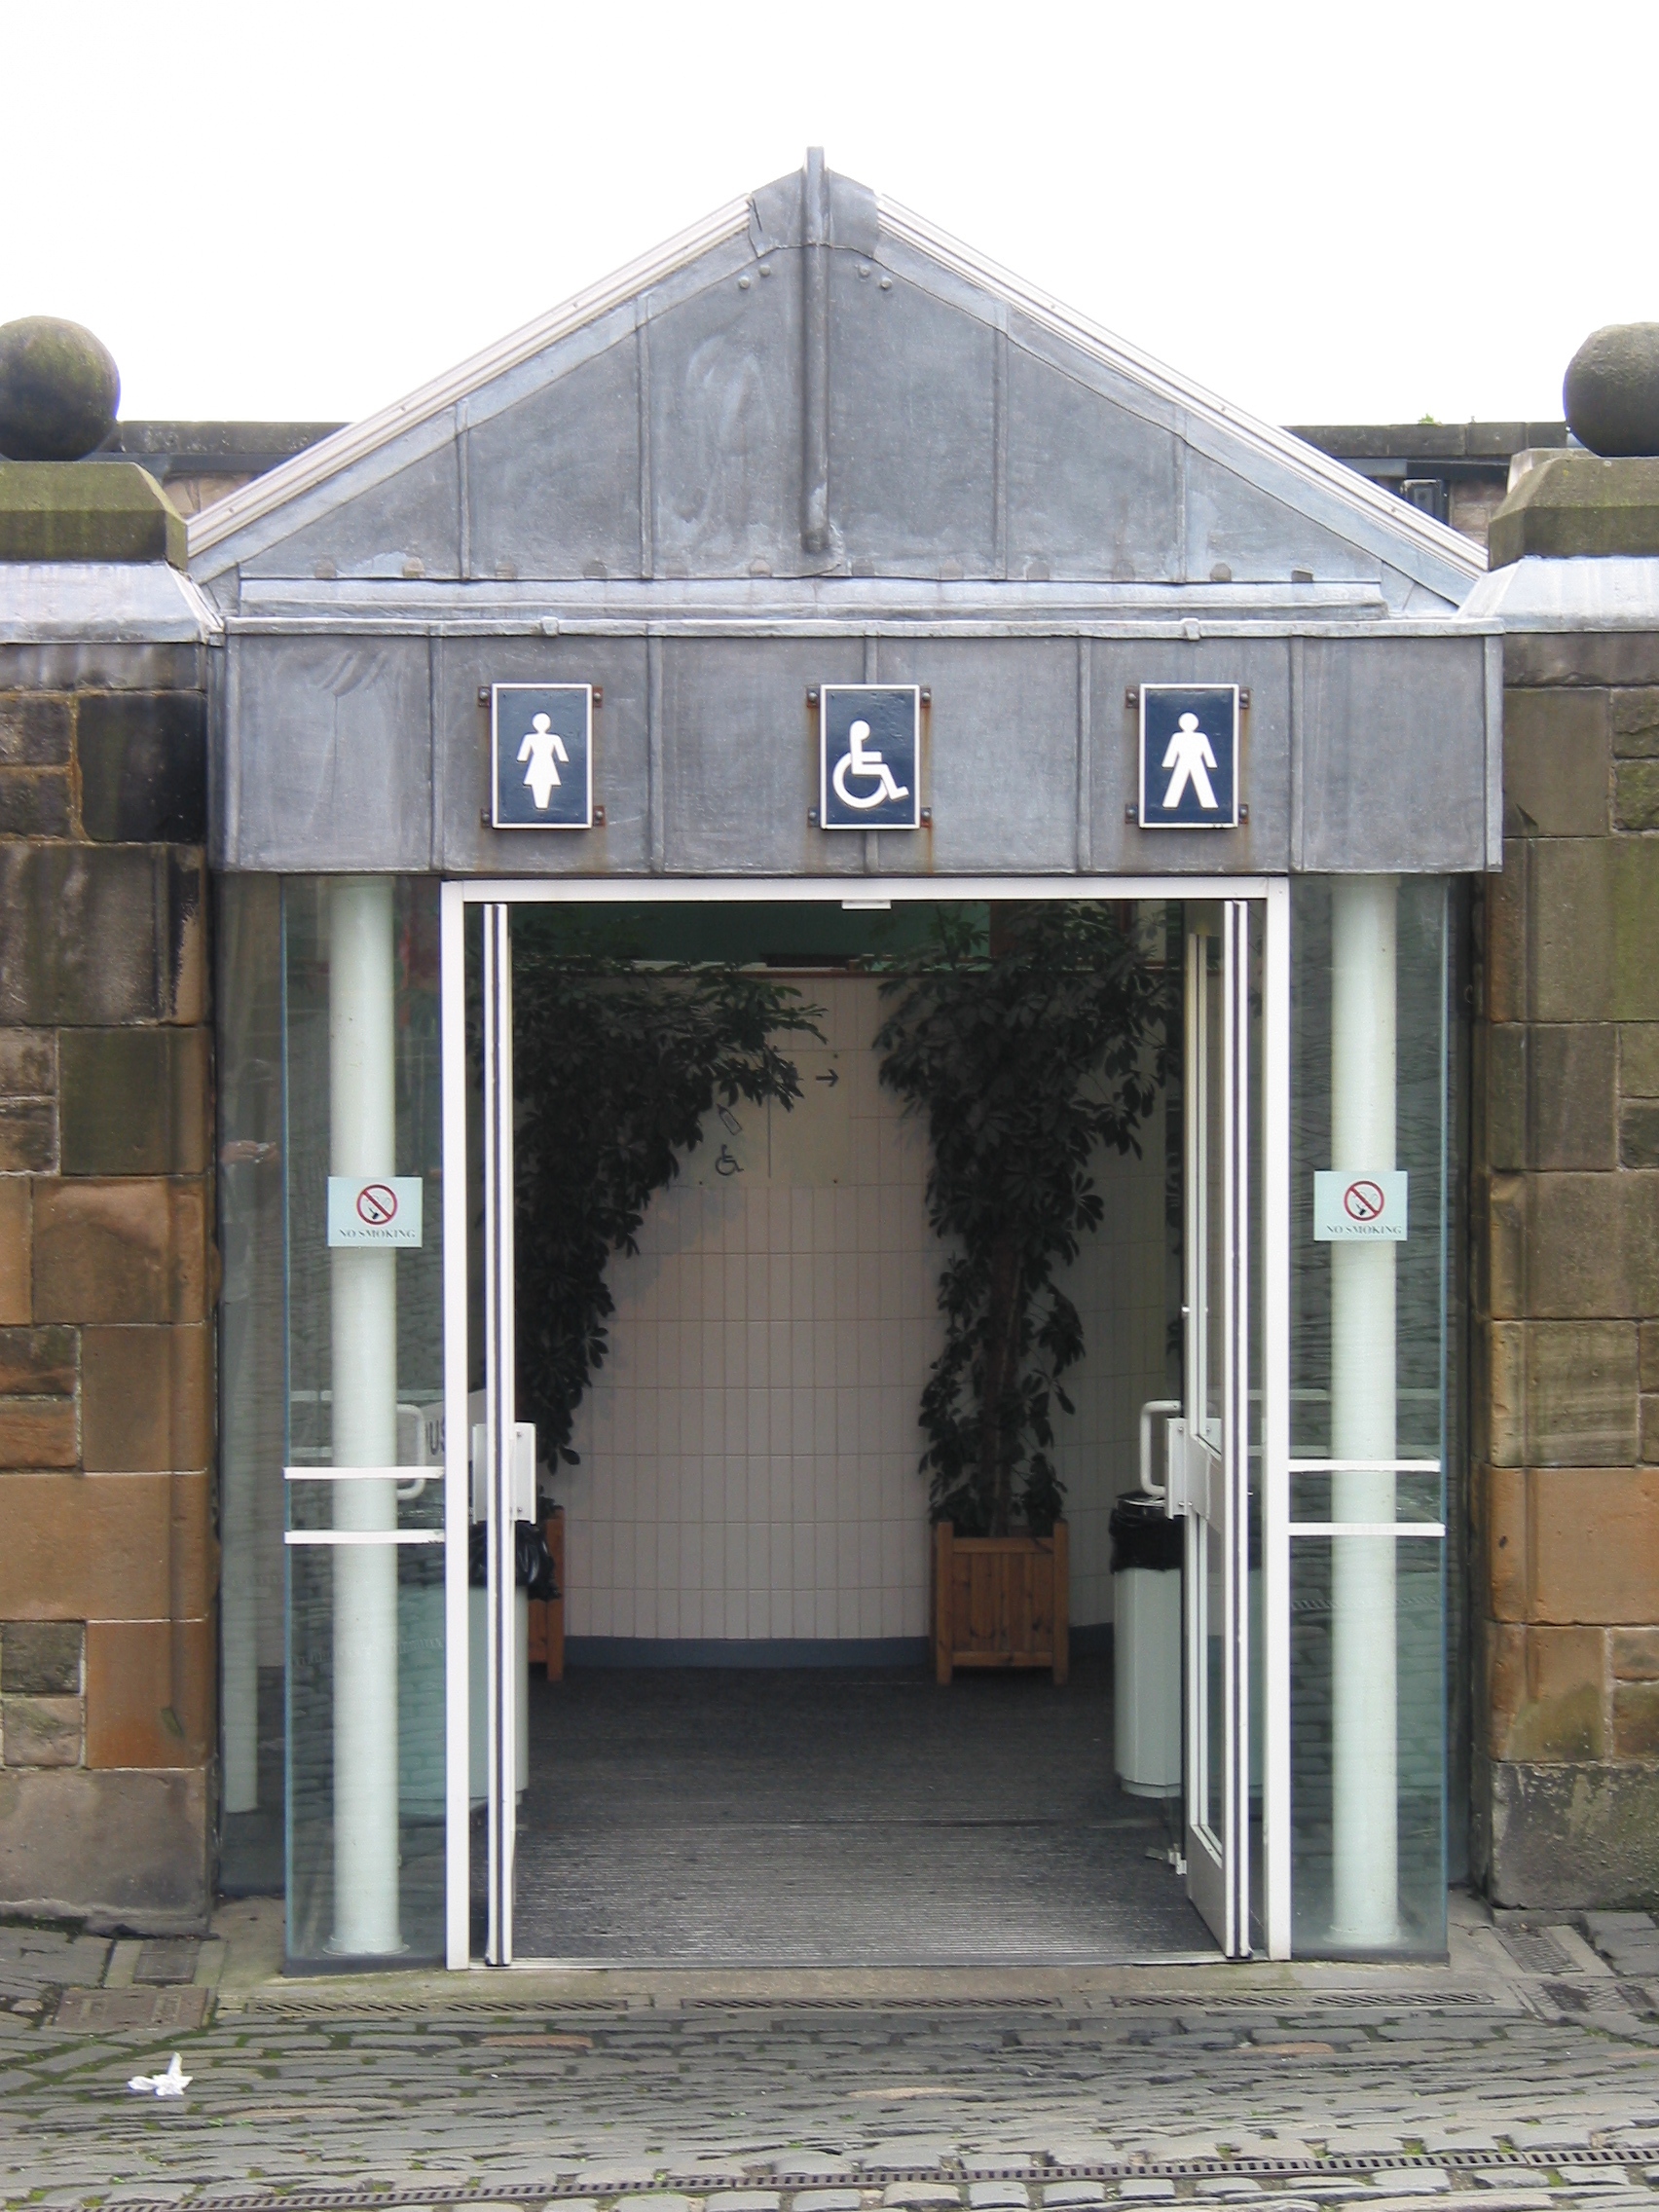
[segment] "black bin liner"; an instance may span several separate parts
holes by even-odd
[[[1134,1568],[1158,1571],[1181,1571],[1184,1556],[1184,1532],[1181,1521],[1168,1516],[1159,1501],[1144,1494],[1128,1493],[1120,1497],[1108,1521],[1112,1546],[1111,1571],[1115,1573]]]
[[[557,1585],[553,1562],[541,1526],[523,1519],[515,1524],[515,1578],[517,1586],[525,1589],[531,1599],[541,1603],[556,1599],[561,1595]],[[472,1588],[488,1588],[487,1549],[488,1533],[485,1523],[474,1523],[469,1532],[468,1580]]]

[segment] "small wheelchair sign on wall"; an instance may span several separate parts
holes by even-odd
[[[921,824],[919,758],[920,686],[825,685],[820,694],[821,784],[819,821],[824,830],[917,830]]]
[[[491,688],[493,774],[492,825],[498,829],[588,829],[593,827],[593,689],[592,685],[496,683]]]
[[[1142,685],[1140,691],[1139,825],[1144,829],[1234,829],[1239,824],[1238,736],[1240,693],[1236,685]]]

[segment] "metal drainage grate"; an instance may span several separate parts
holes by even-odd
[[[1091,1993],[1091,2004],[1109,2003],[1113,2009],[1180,2009],[1223,2015],[1236,2009],[1271,2010],[1291,2017],[1307,2011],[1323,2009],[1363,2010],[1383,2016],[1402,2010],[1462,2009],[1493,2006],[1497,2000],[1492,1992],[1475,1990],[1422,1991],[1379,1990],[1323,1991],[1286,1989],[1269,1992],[1243,1991],[1229,1995],[1158,1992],[1114,1995],[1108,1999]]]
[[[1261,2157],[1169,2159],[1142,2158],[1020,2168],[1017,2178],[1048,2181],[1226,2177],[1305,2180],[1423,2170],[1537,2172],[1571,2166],[1645,2167],[1659,2164],[1659,2145],[1599,2151],[1567,2146],[1544,2150],[1337,2155],[1319,2159]],[[718,2174],[661,2172],[647,2179],[577,2186],[572,2176],[535,2184],[496,2180],[481,2174],[461,2183],[436,2182],[417,2189],[359,2189],[200,2195],[152,2207],[135,2198],[124,2198],[120,2212],[374,2212],[374,2208],[447,2204],[477,2200],[487,2192],[490,2201],[548,2205],[606,2197],[618,2200],[668,2191],[709,2193],[733,2187],[730,2171]],[[989,2170],[953,2165],[862,2167],[846,2178],[848,2186],[882,2187],[898,2182],[924,2181],[961,2189]],[[785,2195],[817,2184],[784,2182]]]
[[[55,2017],[55,2027],[92,2031],[119,2028],[197,2029],[203,2024],[211,1993],[206,1987],[175,1986],[148,1988],[69,1988],[62,1993]]]
[[[1557,1975],[1573,1972],[1581,1963],[1548,1931],[1520,1931],[1509,1933],[1499,1932],[1497,1939],[1502,1949],[1524,1973]]]
[[[790,1998],[694,1998],[682,2001],[682,2010],[777,2011],[936,2011],[1051,2010],[1060,2009],[1061,2000],[1052,1996],[922,1997],[871,1997],[866,1998],[807,1997]]]
[[[133,1984],[150,1985],[190,1984],[194,1979],[202,1945],[197,1938],[156,1938],[143,1941],[138,1949],[132,1974]]]
[[[255,1992],[249,1997],[244,2010],[274,2017],[389,2018],[423,2017],[435,2026],[454,2019],[516,2019],[587,2015],[619,2016],[629,2010],[626,1999],[558,1998],[532,2004],[524,1999],[444,2000],[435,2004],[428,1998],[275,1992]]]

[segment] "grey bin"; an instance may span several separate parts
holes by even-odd
[[[1181,1521],[1171,1519],[1154,1497],[1129,1493],[1119,1499],[1109,1520],[1114,1584],[1114,1737],[1116,1772],[1124,1791],[1166,1800],[1182,1793],[1182,1572],[1184,1532]]]

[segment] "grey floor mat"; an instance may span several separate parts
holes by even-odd
[[[1166,1862],[1147,1856],[1165,1842],[1161,1809],[1120,1792],[1111,1774],[1110,1667],[1086,1660],[1063,1690],[1038,1676],[962,1677],[945,1689],[918,1670],[593,1670],[532,1685],[532,1780],[521,1822],[515,1952],[520,1956],[744,1963],[1122,1959],[1209,1949],[1210,1939]]]

